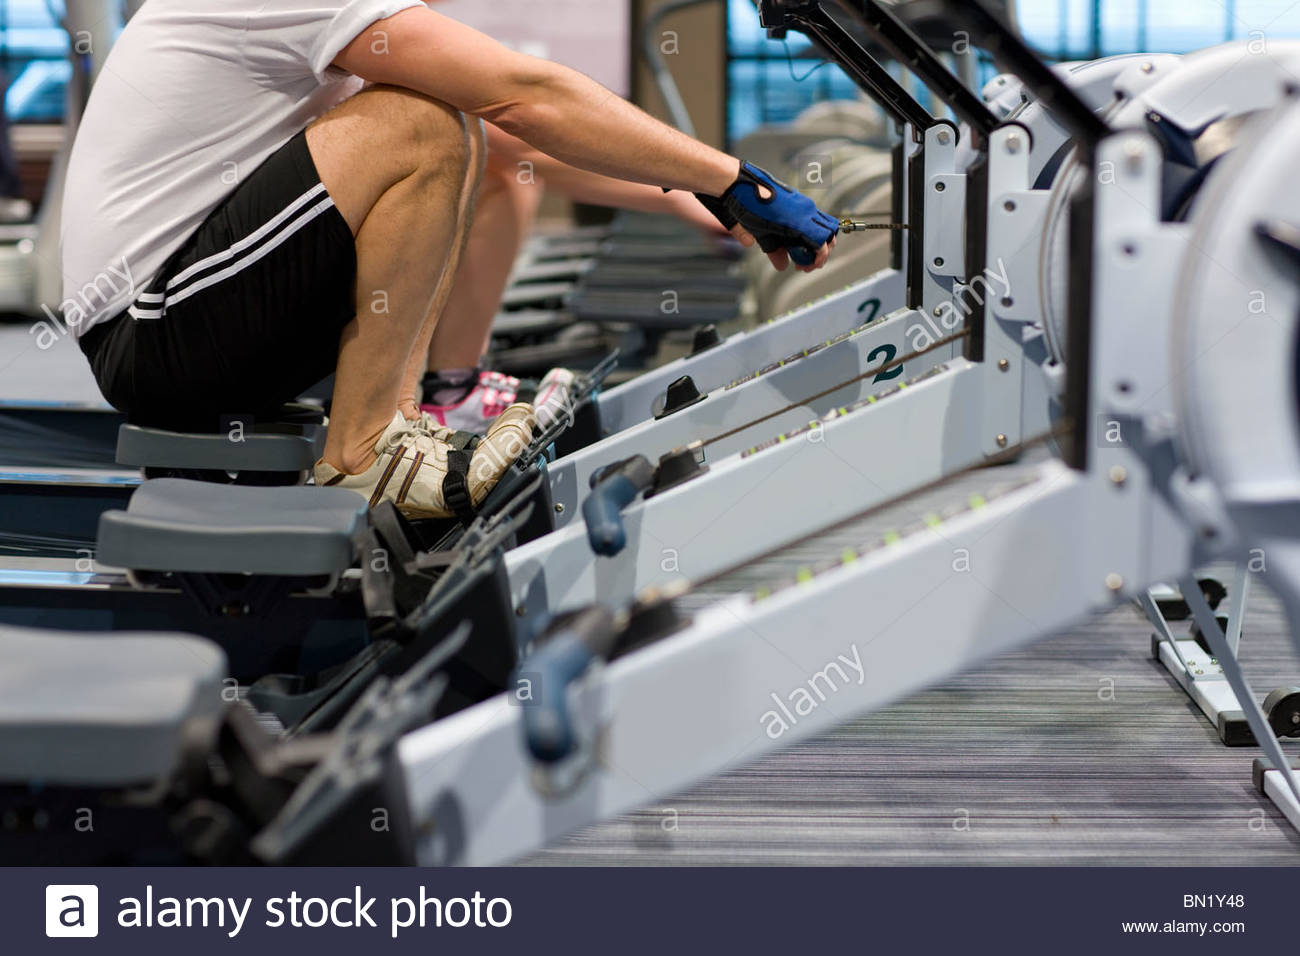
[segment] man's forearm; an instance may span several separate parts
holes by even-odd
[[[736,179],[740,164],[735,158],[695,140],[653,118],[580,73],[554,64],[542,73],[541,82],[530,85],[522,97],[485,118],[539,150],[567,164],[612,178],[720,196]]]
[[[546,161],[537,163],[537,173],[548,189],[552,190],[575,202],[650,213],[671,212],[674,208],[669,196],[676,194],[664,193],[661,189],[582,170],[547,156]]]
[[[544,153],[513,137],[509,137],[489,126],[489,143],[493,153],[488,165],[504,176],[518,176],[527,168],[531,179],[542,181],[548,190],[553,190],[576,202],[656,213],[669,212],[673,210],[672,194],[657,188],[580,169]]]

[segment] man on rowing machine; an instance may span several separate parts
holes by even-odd
[[[82,120],[70,165],[63,216],[64,315],[108,400],[139,424],[210,429],[228,415],[276,408],[333,371],[335,384],[329,435],[314,477],[319,484],[354,489],[373,503],[392,499],[409,516],[468,516],[530,441],[535,417],[532,405],[513,403],[478,438],[448,429],[419,408],[430,343],[447,303],[474,213],[486,152],[482,119],[557,160],[602,176],[694,192],[727,229],[767,250],[779,269],[791,258],[804,270],[824,266],[835,239],[837,221],[763,172],[666,127],[574,70],[514,52],[415,0],[253,0],[149,0],[127,26],[104,67]]]

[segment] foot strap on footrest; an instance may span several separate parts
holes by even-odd
[[[476,514],[469,489],[468,478],[471,456],[468,451],[449,450],[447,457],[447,472],[442,487],[445,503],[463,524],[467,525],[473,522]]]
[[[479,446],[482,442],[482,437],[476,434],[465,431],[456,431],[448,441],[452,448],[457,451],[464,451],[472,454]]]
[[[473,453],[483,441],[480,436],[464,431],[457,431],[448,440],[451,447],[448,453],[447,462],[448,471],[443,484],[444,499],[447,505],[464,525],[472,524],[477,514],[469,489],[468,476]]]

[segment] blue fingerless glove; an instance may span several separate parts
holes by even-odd
[[[695,194],[729,231],[738,224],[744,227],[755,239],[764,252],[770,253],[785,248],[797,265],[807,266],[813,264],[819,249],[839,233],[839,223],[837,219],[819,210],[812,200],[778,181],[764,170],[744,161],[738,179],[719,197]],[[771,192],[770,198],[764,199],[760,187],[764,187]]]

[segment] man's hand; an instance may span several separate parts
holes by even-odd
[[[696,195],[702,204],[746,246],[757,245],[765,251],[777,269],[783,272],[792,260],[800,271],[811,272],[824,266],[834,246],[839,229],[839,220],[819,210],[813,201],[785,185],[760,168],[748,163],[742,163],[738,177],[720,196]]]
[[[837,237],[833,237],[817,251],[813,264],[805,266],[796,264],[795,269],[800,272],[810,273],[818,270],[825,266],[832,251],[836,248]],[[766,254],[776,270],[783,272],[787,270],[791,263],[790,255],[784,248]],[[743,245],[748,248],[755,246],[757,242],[751,234],[738,224],[729,231]]]
[[[739,224],[729,230],[697,199],[689,193],[674,190],[663,197],[669,205],[669,212],[679,219],[698,228],[707,235],[725,236],[730,234],[748,249],[758,244],[753,236]],[[820,249],[813,264],[808,266],[796,266],[797,271],[812,272],[823,267],[836,246],[837,238],[833,238]],[[783,249],[767,254],[773,265],[779,272],[788,269],[791,261],[788,252]]]

